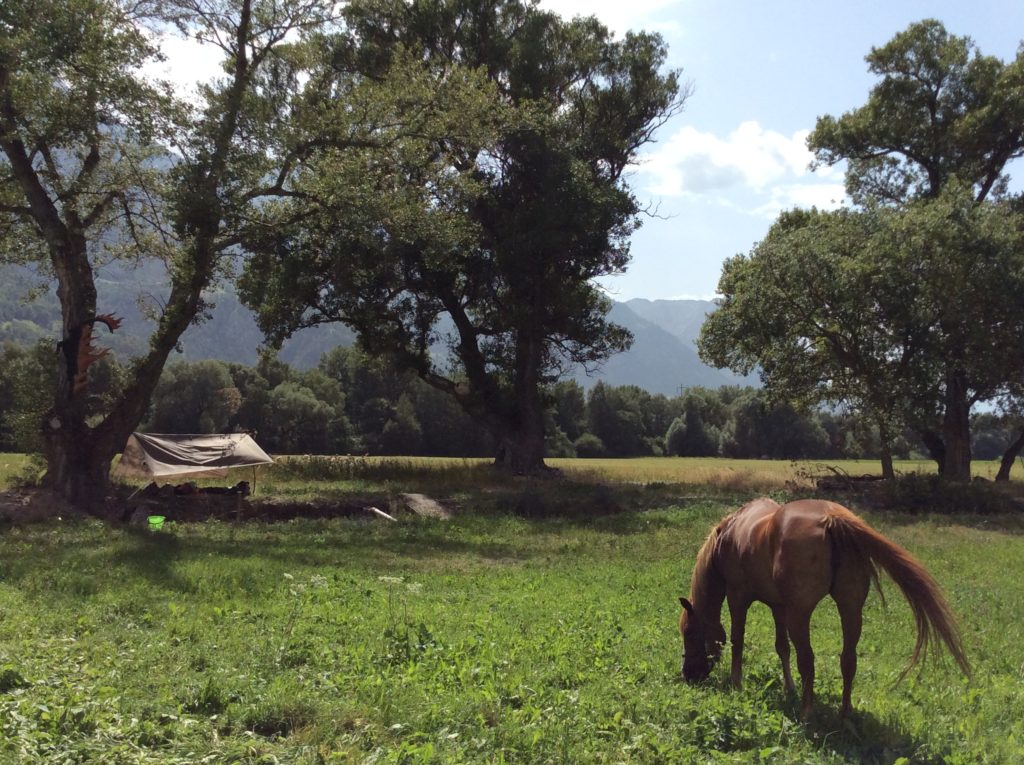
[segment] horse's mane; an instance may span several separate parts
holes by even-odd
[[[714,570],[714,564],[720,545],[721,538],[736,514],[735,512],[730,514],[717,524],[708,535],[698,552],[693,570],[690,589],[691,598],[695,604],[700,604],[701,607],[708,602],[709,588],[714,582],[715,578],[719,576]]]

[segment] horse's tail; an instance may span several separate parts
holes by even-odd
[[[927,651],[929,643],[938,637],[945,645],[963,672],[969,676],[970,670],[956,620],[936,581],[909,552],[887,539],[851,512],[834,505],[825,522],[827,533],[840,552],[844,549],[856,551],[884,570],[900,588],[911,608],[916,622],[917,638],[910,662],[899,678],[902,679]]]

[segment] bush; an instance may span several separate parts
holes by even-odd
[[[1021,512],[1021,501],[1009,494],[998,485],[981,478],[969,483],[960,483],[947,481],[936,475],[909,474],[894,481],[877,482],[874,487],[876,501],[884,507],[916,513],[961,514],[992,514]]]
[[[583,433],[576,441],[574,445],[578,457],[602,457],[606,455],[607,451],[603,442],[600,438],[590,433]]]

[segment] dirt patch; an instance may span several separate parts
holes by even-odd
[[[81,511],[67,504],[63,499],[49,491],[37,489],[23,489],[0,492],[0,523],[18,524],[38,522],[53,518],[63,518],[84,517]]]

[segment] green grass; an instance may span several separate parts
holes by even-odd
[[[21,474],[30,461],[28,455],[5,453],[0,453],[0,491],[10,486],[15,478]]]
[[[57,521],[7,529],[0,538],[0,763],[647,763],[700,762],[834,763],[850,762],[1003,763],[1024,759],[1024,579],[1024,522],[1018,517],[952,518],[869,515],[869,521],[919,555],[945,588],[964,625],[974,680],[958,678],[949,660],[931,664],[893,688],[913,644],[911,615],[890,585],[887,610],[873,594],[867,607],[853,719],[837,719],[839,629],[832,607],[823,605],[814,620],[820,711],[808,724],[799,723],[796,701],[783,695],[767,609],[751,609],[744,689],[726,689],[724,666],[705,687],[679,684],[678,603],[696,551],[709,527],[730,507],[708,498],[648,513],[626,513],[579,522],[467,511],[448,522],[406,521],[396,524],[349,521],[173,525],[161,533]]]

